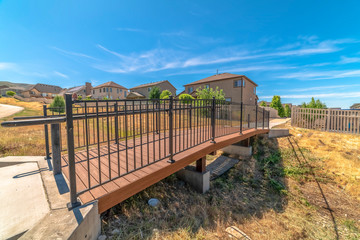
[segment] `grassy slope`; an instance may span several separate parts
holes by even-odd
[[[0,126],[0,157],[9,156],[29,156],[44,155],[45,150],[44,135],[44,127],[42,126],[21,127],[5,128]],[[24,110],[11,116],[4,118],[0,119],[0,122],[4,121],[11,120],[16,116],[33,116],[42,114],[42,104],[37,102],[23,102],[13,98],[0,98],[0,103],[24,107]]]
[[[356,152],[360,137],[340,134],[323,133],[309,130],[290,129],[295,137],[272,140],[265,138],[256,138],[253,143],[254,155],[251,159],[244,159],[226,174],[211,183],[211,190],[206,194],[198,194],[185,184],[172,176],[160,182],[113,208],[103,215],[103,233],[116,239],[228,239],[225,228],[235,225],[254,239],[335,239],[337,235],[341,239],[360,239],[360,214],[358,197],[359,185],[353,181],[355,175],[359,176],[357,167],[359,163],[357,154],[346,154],[342,148],[346,147],[347,151],[351,153]],[[159,208],[150,208],[146,202],[151,197],[159,198],[162,204]],[[335,148],[330,144],[334,139],[339,147]],[[116,234],[110,234],[115,228],[121,231]],[[296,136],[301,132],[302,136]]]

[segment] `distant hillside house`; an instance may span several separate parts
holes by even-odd
[[[156,86],[157,87],[159,87],[160,91],[167,90],[169,90],[172,94],[172,96],[176,97],[176,88],[167,80],[162,80],[164,81],[160,81],[151,83],[144,84],[134,87],[129,90],[131,91],[129,94],[128,99],[134,99],[149,98],[149,94],[152,88]]]
[[[127,97],[128,89],[112,81],[110,81],[92,88],[92,98],[95,99],[102,99],[106,98],[111,99],[124,99]]]
[[[354,104],[349,108],[352,109],[360,109],[360,103],[356,103]]]
[[[263,102],[265,102],[266,106],[266,107],[270,107],[271,102],[265,101],[259,101],[258,105],[261,106],[259,105]],[[292,108],[293,104],[291,103],[283,103],[282,106],[285,107],[285,105],[289,105],[290,108]]]
[[[85,85],[73,87],[68,89],[65,89],[58,95],[63,96],[66,94],[72,94],[72,97],[75,101],[80,96],[84,99],[87,97],[91,97],[93,87],[92,89],[92,87],[91,83],[87,82],[86,81]]]
[[[8,91],[12,91],[16,93],[18,95],[19,95],[26,89],[18,87],[14,87],[0,86],[0,96],[6,96],[6,92]]]
[[[242,100],[244,104],[251,104],[253,105],[257,103],[256,87],[259,86],[250,79],[244,75],[240,75],[228,73],[221,73],[184,85],[185,89],[185,93],[193,95],[197,88],[201,87],[202,88],[210,88],[214,89],[218,87],[224,91],[226,100],[240,103]]]
[[[40,97],[48,98],[52,98],[59,94],[63,89],[61,87],[52,85],[45,84],[41,84],[37,83],[39,84],[34,85],[27,89],[23,91],[22,91],[21,95],[26,98],[35,97],[39,98]]]

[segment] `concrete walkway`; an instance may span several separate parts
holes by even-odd
[[[1,159],[0,164],[0,239],[7,239],[13,237],[20,236],[35,225],[39,221],[50,211],[49,206],[45,192],[36,157],[27,158],[31,161],[26,162],[26,157],[20,158],[7,157]],[[16,162],[18,161],[25,161],[22,163]]]
[[[270,120],[270,129],[275,127],[276,126],[284,124],[292,119],[290,118],[277,118],[279,119],[274,119]]]
[[[14,114],[23,110],[24,108],[22,107],[10,105],[2,104],[0,104],[0,118],[1,118],[13,115]]]

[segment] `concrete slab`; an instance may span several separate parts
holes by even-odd
[[[270,129],[269,134],[269,138],[272,138],[283,137],[291,135],[289,133],[289,129]]]
[[[207,192],[210,188],[210,171],[207,171],[203,173],[197,172],[193,166],[187,166],[187,167],[181,170],[176,173],[177,177],[191,185],[197,191],[201,193],[203,193]]]
[[[0,239],[5,239],[20,235],[32,227],[46,215],[50,210],[48,202],[45,193],[38,165],[36,162],[28,162],[0,168],[0,230]]]

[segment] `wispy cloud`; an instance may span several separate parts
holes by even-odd
[[[0,70],[6,70],[13,69],[17,66],[16,65],[15,63],[7,62],[0,62]]]
[[[325,71],[327,70],[321,71],[307,71],[291,73],[279,76],[277,77],[280,78],[287,79],[308,80],[316,80],[333,79],[337,79],[355,77],[360,77],[360,72],[359,68],[354,70],[335,70]]]
[[[121,31],[132,32],[145,32],[147,31],[143,29],[133,28],[128,28],[120,27],[115,30]]]
[[[50,47],[53,49],[61,53],[61,54],[79,57],[86,58],[94,60],[96,60],[96,58],[89,55],[77,52],[69,51],[61,49],[57,47]]]
[[[297,92],[304,92],[313,91],[324,90],[335,89],[340,90],[352,88],[356,87],[360,87],[360,84],[351,84],[347,85],[342,85],[324,86],[315,87],[305,88],[300,88],[290,89],[286,91]]]
[[[341,64],[357,63],[359,63],[360,61],[360,57],[348,57],[342,56],[340,61],[338,62]]]
[[[69,78],[68,75],[65,74],[57,71],[54,71],[54,74],[63,78],[69,79],[67,78]]]
[[[316,94],[316,97],[319,98],[359,98],[360,96],[360,92],[344,92],[340,93],[322,93]],[[302,99],[314,97],[314,94],[300,94],[298,95],[281,95],[282,98],[295,99]],[[274,96],[262,96],[259,98],[266,99],[270,99]]]

